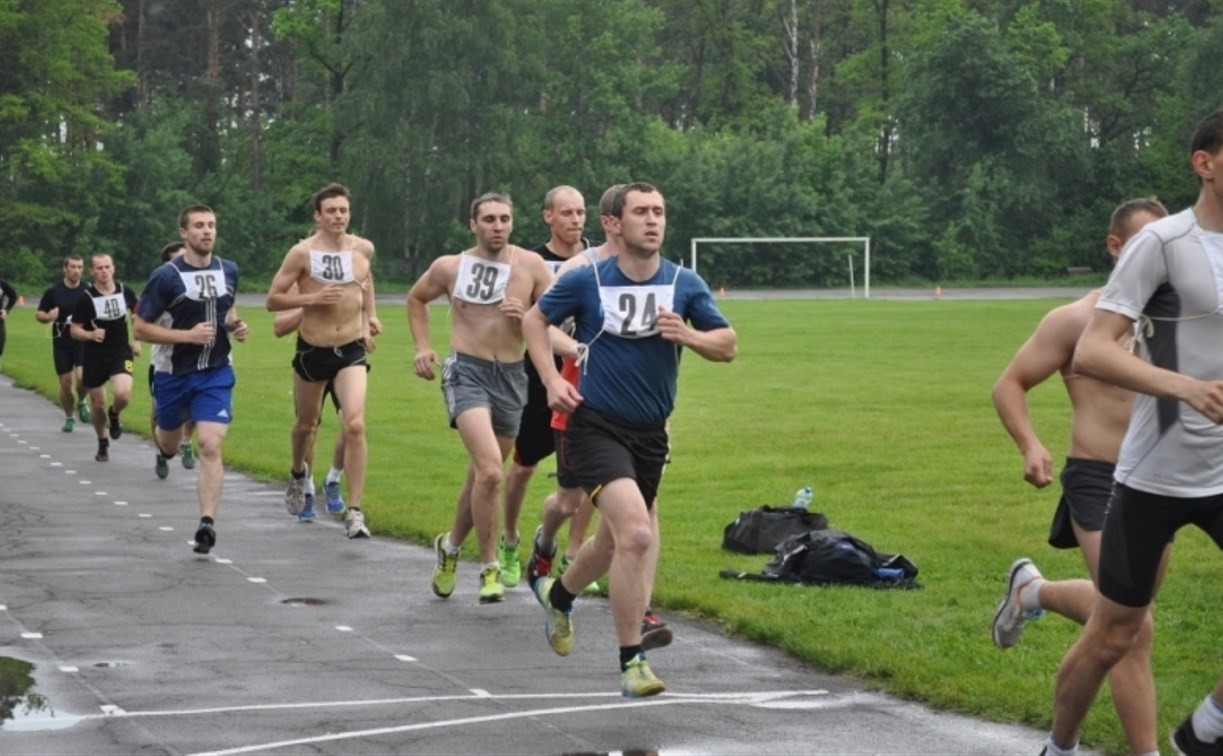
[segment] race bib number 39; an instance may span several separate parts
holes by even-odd
[[[505,263],[491,261],[464,254],[461,259],[453,296],[461,300],[477,304],[492,304],[503,300],[510,275],[510,266]]]
[[[206,301],[216,299],[226,293],[226,285],[223,270],[193,270],[191,271],[178,271],[188,298],[197,301]]]
[[[672,309],[675,289],[673,285],[601,287],[599,291],[603,314],[603,331],[624,338],[644,338],[658,334],[658,308]]]

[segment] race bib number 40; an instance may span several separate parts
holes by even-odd
[[[675,289],[673,285],[601,287],[599,291],[603,314],[603,331],[624,338],[644,338],[658,334],[658,308],[672,309]]]
[[[104,295],[92,298],[93,303],[98,320],[118,320],[123,318],[127,314],[127,309],[125,300],[121,292],[109,295]]]

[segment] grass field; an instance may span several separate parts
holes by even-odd
[[[1019,646],[1002,653],[990,641],[989,624],[1011,560],[1027,554],[1053,579],[1085,575],[1078,552],[1056,552],[1044,543],[1058,491],[1035,491],[1021,480],[1021,459],[993,413],[989,389],[1015,350],[1053,301],[818,301],[722,302],[740,337],[740,355],[731,365],[707,363],[690,354],[681,368],[679,401],[672,419],[673,457],[660,493],[664,547],[655,592],[655,608],[711,619],[732,633],[783,648],[800,661],[854,676],[879,690],[992,719],[1048,726],[1056,665],[1079,628],[1052,614],[1029,626]],[[373,357],[367,416],[371,452],[365,507],[374,532],[423,543],[448,527],[466,459],[457,434],[447,428],[439,387],[411,374],[412,348],[403,307],[383,307],[380,315],[386,330]],[[904,553],[919,566],[922,591],[774,586],[721,580],[720,567],[757,570],[768,560],[720,551],[722,528],[742,510],[765,504],[783,505],[806,483],[816,489],[814,510],[883,551]],[[1220,555],[1197,530],[1181,532],[1158,605],[1155,661],[1162,741],[1213,685],[1222,663],[1217,631]],[[226,463],[265,480],[282,480],[288,471],[291,343],[274,340],[267,312],[245,307],[253,338],[236,348],[236,418],[225,448]],[[26,307],[11,314],[3,372],[51,397],[54,387],[47,333]],[[1056,457],[1066,448],[1068,404],[1056,380],[1032,392],[1035,425]],[[1110,752],[1127,750],[1105,690],[1085,727],[1085,743]],[[521,528],[531,534],[549,484],[545,462],[532,485]],[[143,426],[148,409],[143,360],[128,426]],[[220,524],[246,507],[282,505],[225,499]],[[433,308],[434,345],[446,344],[445,309]],[[321,466],[337,425],[327,417],[319,440]],[[94,452],[89,432],[79,433],[83,460]],[[473,565],[460,566],[460,581],[476,581]],[[48,404],[47,426],[59,428],[59,412]],[[523,632],[536,632],[537,616],[523,617]],[[194,502],[183,501],[184,517],[194,512]],[[428,575],[415,582],[426,596]],[[665,651],[656,663],[666,672]]]

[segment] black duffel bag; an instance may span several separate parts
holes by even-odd
[[[742,512],[734,521],[725,527],[722,548],[727,550],[749,554],[771,554],[778,545],[789,538],[813,530],[821,530],[829,527],[826,515],[799,507],[773,507],[766,505],[759,508]]]

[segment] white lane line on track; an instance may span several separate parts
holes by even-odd
[[[363,700],[312,701],[296,703],[280,703],[170,710],[145,710],[125,711],[123,716],[129,718],[159,718],[259,712],[380,706],[394,706],[418,703],[428,704],[484,700],[516,701],[535,700],[607,699],[624,700],[618,691],[607,692],[490,694],[484,697],[471,694],[404,697]],[[797,690],[739,691],[712,693],[664,693],[652,701],[678,701],[684,703],[713,702],[727,702],[743,704],[756,704],[779,699],[803,696],[826,696],[830,693],[824,689],[795,689]],[[101,718],[100,715],[80,715],[82,720]]]
[[[677,696],[623,702],[580,706],[571,706],[503,713],[482,716],[355,731],[266,743],[222,750],[198,753],[193,756],[233,756],[239,754],[354,739],[425,730],[535,717],[658,706],[703,704],[740,705],[756,703],[762,694],[749,694],[732,697]],[[593,694],[619,698],[619,694]],[[567,694],[558,694],[569,698],[578,697]],[[514,696],[499,696],[498,698],[510,698]]]

